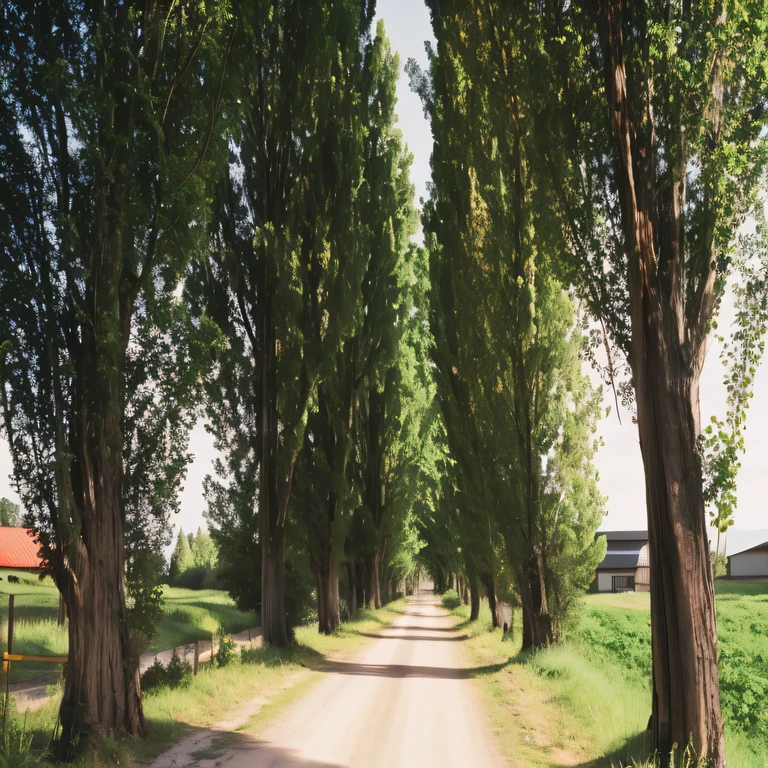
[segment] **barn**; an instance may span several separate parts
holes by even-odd
[[[605,536],[607,540],[607,550],[604,560],[597,566],[596,579],[592,588],[599,592],[624,592],[628,591],[645,592],[650,591],[650,566],[647,531],[599,531],[596,536]]]
[[[0,531],[0,569],[31,570],[41,569],[41,560],[39,556],[39,545],[34,541],[33,531],[23,528],[1,526]]]
[[[768,539],[752,546],[733,553],[727,557],[727,573],[730,578],[768,578]]]

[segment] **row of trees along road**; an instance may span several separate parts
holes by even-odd
[[[707,347],[739,240],[738,226],[749,216],[762,219],[760,188],[768,159],[765,31],[768,17],[764,3],[639,3],[617,0],[499,4],[428,0],[437,44],[430,80],[413,76],[432,120],[436,143],[432,172],[436,188],[424,222],[435,232],[432,279],[439,302],[433,308],[446,425],[467,455],[458,461],[476,499],[496,480],[487,470],[485,423],[493,423],[491,398],[502,400],[509,386],[500,371],[480,368],[482,357],[463,360],[461,334],[451,327],[458,315],[480,349],[492,341],[492,363],[509,354],[508,373],[516,372],[523,394],[504,405],[514,425],[506,438],[536,436],[538,346],[553,318],[551,273],[572,286],[599,326],[595,340],[606,348],[606,374],[636,411],[645,474],[652,570],[653,742],[661,755],[692,740],[696,753],[714,767],[726,765],[718,681],[713,580],[709,565],[700,435],[699,384]],[[739,398],[754,374],[754,327],[738,335],[739,359],[746,362]],[[503,249],[505,271],[477,256]],[[538,616],[547,614],[543,588],[531,590]],[[763,292],[764,278],[748,272],[747,293]],[[508,298],[516,291],[529,293],[524,309]],[[482,304],[482,321],[475,326],[468,310]],[[536,574],[536,560],[517,559],[518,566]],[[575,391],[570,413],[589,400]],[[482,410],[474,392],[484,382]],[[510,463],[503,453],[492,474]],[[540,559],[548,553],[544,540],[537,543]],[[530,601],[521,572],[520,595]],[[452,258],[434,259],[438,247]],[[545,623],[527,635],[549,631]]]
[[[0,207],[0,325],[3,429],[13,454],[15,482],[69,617],[69,658],[57,748],[65,759],[108,734],[146,735],[137,663],[160,617],[162,557],[187,465],[189,431],[203,406],[222,457],[206,484],[212,532],[220,548],[219,573],[241,605],[261,609],[266,642],[285,646],[295,622],[317,592],[321,631],[333,631],[339,624],[338,570],[346,564],[349,605],[380,605],[417,566],[414,503],[422,489],[435,424],[423,305],[426,274],[423,251],[408,246],[417,222],[409,173],[411,159],[393,125],[397,64],[383,35],[369,32],[375,5],[351,0],[306,3],[149,2],[140,8],[114,1],[91,6],[62,2],[4,4],[2,11],[0,174],[7,192]]]
[[[716,663],[713,587],[707,559],[698,415],[698,386],[706,340],[721,297],[736,225],[753,208],[765,165],[764,8],[756,2],[732,18],[724,9],[634,4],[428,2],[438,45],[427,74],[408,68],[435,135],[432,188],[423,215],[426,248],[410,244],[417,225],[408,153],[394,124],[398,65],[381,28],[372,34],[373,1],[286,2],[105,2],[96,7],[61,0],[3,5],[0,59],[0,177],[8,192],[0,206],[0,397],[17,487],[69,616],[69,657],[58,748],[64,758],[107,734],[145,735],[137,664],[159,618],[162,557],[187,465],[189,429],[202,413],[221,456],[205,486],[218,575],[241,607],[260,609],[266,642],[282,647],[316,598],[320,632],[333,632],[346,609],[383,604],[424,565],[443,584],[455,573],[470,587],[474,619],[484,592],[495,612],[498,594],[522,604],[525,646],[557,642],[605,547],[593,538],[604,508],[591,462],[599,397],[581,370],[580,354],[591,355],[568,285],[597,321],[616,387],[629,366],[646,472],[653,579],[654,735],[660,752],[688,741],[716,767],[724,764]]]

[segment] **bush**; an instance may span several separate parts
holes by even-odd
[[[171,586],[193,590],[216,589],[220,589],[221,585],[217,571],[209,566],[192,566],[176,576],[171,581]]]
[[[165,683],[165,669],[159,659],[155,658],[153,664],[141,674],[141,688],[145,693],[163,686]]]
[[[227,665],[236,658],[237,648],[237,644],[232,639],[230,635],[226,633],[222,626],[219,627],[214,635],[214,642],[216,649],[215,659],[218,666],[222,667]]]
[[[193,671],[191,664],[185,659],[179,656],[175,650],[174,651],[171,660],[166,670],[166,683],[168,687],[175,688],[189,684]]]
[[[163,687],[176,688],[188,684],[193,671],[191,665],[174,651],[168,667],[164,667],[157,657],[154,662],[141,676],[141,689],[146,692]]]
[[[461,601],[457,592],[454,589],[450,589],[444,593],[442,597],[442,607],[448,610],[454,610],[461,605]]]

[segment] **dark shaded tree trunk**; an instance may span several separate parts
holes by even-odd
[[[350,619],[354,619],[357,613],[358,597],[357,590],[358,590],[355,570],[355,564],[347,561],[346,566],[348,586],[348,607]]]
[[[637,420],[645,474],[651,568],[651,615],[653,672],[652,725],[654,746],[661,754],[668,754],[675,742],[681,750],[691,741],[698,757],[707,760],[710,768],[724,768],[726,760],[717,661],[714,585],[709,559],[701,464],[696,448],[700,427],[699,381],[705,357],[707,336],[715,302],[714,217],[697,246],[705,256],[690,303],[686,295],[686,239],[684,222],[686,161],[683,151],[682,127],[673,111],[671,125],[680,134],[679,143],[669,146],[668,179],[661,190],[656,188],[655,151],[641,145],[647,139],[639,127],[646,119],[635,116],[624,52],[625,5],[619,0],[601,0],[599,18],[610,123],[617,151],[614,163],[629,261],[629,291],[631,326],[630,359],[636,396]],[[712,137],[718,134],[722,89],[718,67],[714,65],[710,113]]]
[[[368,604],[369,609],[376,609],[381,608],[381,595],[379,575],[379,555],[375,554],[370,557],[367,562],[367,567],[369,579]]]
[[[262,603],[261,616],[264,644],[286,647],[289,639],[286,621],[284,583],[284,559],[286,514],[293,469],[281,496],[277,464],[278,432],[275,331],[272,314],[272,290],[269,278],[269,271],[265,265],[263,276],[264,296],[260,306],[263,353],[257,361],[261,371],[261,422],[262,443],[260,461],[259,527],[262,546]],[[266,266],[266,252],[263,257]]]
[[[540,564],[533,554],[528,561],[527,566],[518,577],[518,587],[522,603],[523,629],[522,650],[545,647],[553,643],[553,630],[551,618],[548,612],[545,587],[543,577],[539,570]]]
[[[498,602],[496,594],[494,577],[489,573],[484,579],[484,583],[487,594],[492,621],[492,628],[500,628],[498,616]]]
[[[319,632],[323,634],[332,634],[338,630],[340,624],[339,581],[339,566],[338,559],[331,551],[327,551],[321,561],[313,561],[313,569],[317,585],[318,615]]]
[[[474,622],[478,620],[480,607],[480,588],[479,581],[474,580],[470,589],[471,610],[470,611],[470,622]]]

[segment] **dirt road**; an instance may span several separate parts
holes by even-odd
[[[460,647],[463,637],[451,629],[455,621],[440,608],[432,596],[409,599],[405,615],[398,619],[351,661],[326,661],[323,666],[327,676],[308,695],[287,709],[282,718],[257,738],[238,739],[236,746],[216,755],[196,761],[200,768],[329,768],[334,767],[385,768],[486,768],[500,765],[489,740],[487,721],[473,703],[471,684]],[[184,758],[176,753],[174,765],[184,765]]]

